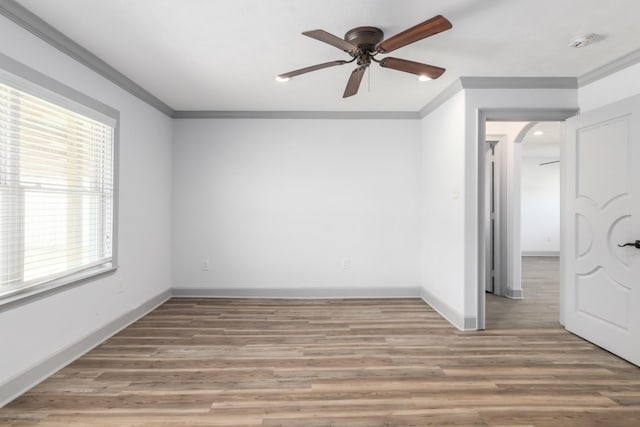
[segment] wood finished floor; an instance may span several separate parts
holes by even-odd
[[[559,279],[559,257],[522,257],[522,284],[525,297],[523,300],[514,300],[487,294],[486,305],[487,314],[486,321],[487,329],[539,328],[561,328],[559,321]]]
[[[0,410],[0,426],[290,426],[303,427],[340,426],[360,427],[393,426],[640,426],[640,369],[562,330],[557,323],[557,263],[541,259],[524,262],[525,301],[488,300],[489,324],[495,327],[483,332],[458,332],[418,299],[378,300],[327,300],[317,301],[173,299]]]

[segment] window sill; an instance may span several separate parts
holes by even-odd
[[[101,266],[80,272],[36,286],[22,290],[9,291],[5,296],[0,296],[0,311],[14,308],[21,305],[30,303],[42,298],[47,297],[66,290],[77,285],[114,273],[118,267],[110,264],[107,266]]]

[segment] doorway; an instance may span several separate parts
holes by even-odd
[[[486,304],[487,308],[486,326],[490,329],[541,327],[559,327],[560,253],[560,144],[562,137],[562,122],[494,122],[487,122],[487,198],[488,216]]]
[[[541,127],[549,126],[548,122],[556,122],[554,126],[559,127],[564,120],[576,114],[575,110],[524,111],[504,110],[487,110],[479,112],[478,139],[486,156],[479,156],[478,220],[479,246],[478,329],[486,329],[487,306],[491,309],[491,315],[501,312],[512,317],[510,325],[518,326],[513,320],[521,318],[524,323],[527,316],[522,317],[516,312],[520,308],[533,319],[557,325],[562,324],[562,290],[559,286],[559,250],[552,251],[547,248],[527,251],[522,259],[521,196],[522,148],[524,139],[541,129],[532,130],[537,124]],[[552,167],[559,171],[559,151],[545,155],[547,161],[538,161],[537,168]],[[523,289],[523,276],[525,287],[546,284],[554,288],[536,289],[530,298],[526,298]],[[486,141],[492,141],[494,146],[494,169],[492,174],[488,156],[491,146],[487,146]],[[556,244],[554,235],[545,234],[542,241]],[[501,319],[491,319],[490,327],[494,327]],[[504,127],[502,131],[495,129],[498,123]],[[550,147],[531,147],[534,151]],[[491,221],[494,217],[496,221],[492,232]],[[492,203],[492,192],[497,195]],[[491,187],[492,178],[497,187]],[[536,310],[545,316],[536,316]],[[561,131],[557,143],[563,138]],[[540,162],[549,164],[540,166]]]

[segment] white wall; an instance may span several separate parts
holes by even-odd
[[[0,386],[64,349],[169,288],[170,284],[170,240],[171,136],[172,120],[6,19],[0,15],[0,52],[32,68],[120,111],[121,117],[120,147],[119,268],[117,273],[22,305],[14,305],[0,309]],[[118,278],[124,279],[125,292],[118,293]],[[7,396],[0,396],[0,401]]]
[[[560,166],[558,162],[542,166],[539,164],[555,160],[557,158],[533,157],[523,157],[521,165],[521,211],[522,215],[521,222],[521,249],[523,254],[534,253],[559,253],[560,249]]]
[[[418,120],[393,120],[198,119],[176,121],[174,130],[173,283],[174,287],[207,289],[270,288],[302,289],[315,288],[392,288],[400,286],[412,286],[419,290],[419,233],[418,200],[420,147],[420,129]],[[201,271],[202,259],[209,260],[209,271]],[[304,294],[289,292],[291,296]]]
[[[422,120],[422,181],[421,196],[422,252],[421,257],[422,283],[426,300],[459,327],[463,328],[465,283],[464,279],[464,248],[466,244],[464,228],[465,129],[465,95],[463,91],[453,97]]]
[[[606,105],[640,93],[640,80],[638,77],[640,74],[640,62],[610,75],[606,77],[579,88],[578,91],[579,104],[582,112]]]
[[[482,314],[479,310],[479,279],[484,276],[484,267],[479,264],[479,171],[479,155],[484,160],[484,135],[479,140],[479,111],[493,109],[577,109],[577,95],[575,90],[567,89],[465,89],[425,117],[422,122],[422,195],[423,207],[421,216],[422,236],[422,263],[423,287],[426,299],[459,328],[472,329],[482,325]]]

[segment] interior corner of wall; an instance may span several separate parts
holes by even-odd
[[[437,297],[423,286],[421,290],[421,299],[432,308],[446,320],[460,331],[477,330],[477,316],[468,316],[458,311],[444,301]]]

